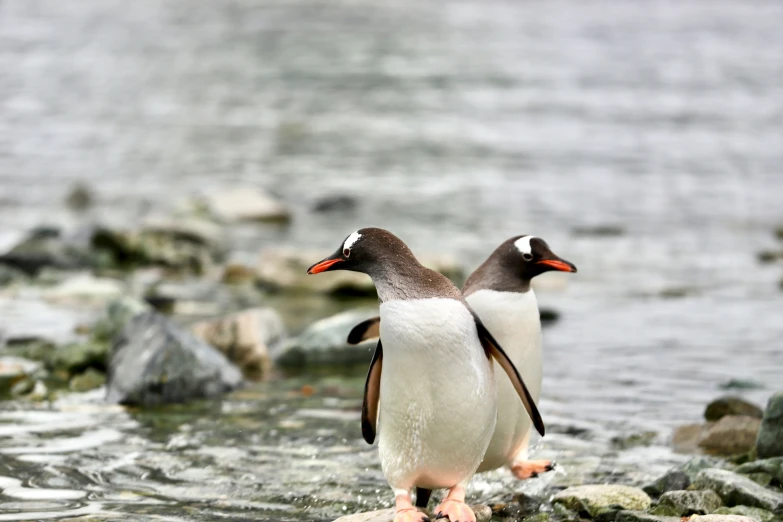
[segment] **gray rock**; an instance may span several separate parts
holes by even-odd
[[[86,303],[105,303],[124,294],[127,290],[125,284],[117,279],[96,277],[90,274],[81,274],[68,278],[51,288],[45,289],[44,294],[46,300],[57,304]]]
[[[686,489],[691,483],[689,476],[683,471],[676,469],[669,471],[664,475],[651,484],[643,487],[643,490],[651,496],[657,497],[666,492]]]
[[[584,485],[567,488],[553,497],[553,503],[560,504],[581,514],[587,513],[591,518],[605,508],[616,507],[628,510],[647,510],[651,504],[651,499],[642,489],[621,485]]]
[[[93,260],[90,252],[73,243],[63,236],[59,229],[50,227],[40,227],[31,231],[27,237],[5,254],[0,255],[0,264],[12,266],[28,274],[35,275],[42,269],[46,267],[53,267],[63,269],[76,269],[92,266]]]
[[[680,522],[680,517],[659,516],[647,513],[643,511],[627,510],[622,510],[617,515],[614,522]]]
[[[168,403],[184,402],[192,399],[217,397],[240,386],[242,382],[242,373],[224,355],[211,346],[175,325],[162,316],[153,312],[138,315],[129,322],[114,342],[108,369],[107,400],[116,403],[147,406]]]
[[[107,342],[95,341],[90,340],[85,342],[68,344],[54,349],[49,352],[46,361],[47,367],[53,371],[62,370],[70,374],[80,373],[90,367],[95,368],[102,369],[106,368],[107,360],[109,349]]]
[[[11,356],[5,356],[0,359],[0,396],[4,396],[10,394],[14,385],[23,380],[29,375],[37,370],[40,364],[33,361]]]
[[[271,364],[271,355],[285,339],[286,333],[282,318],[276,311],[270,308],[254,308],[220,318],[197,323],[192,326],[192,330],[198,337],[216,347],[241,369],[248,379],[259,379],[269,371]]]
[[[28,281],[28,275],[22,270],[13,266],[0,263],[0,288],[14,284],[24,283]]]
[[[672,491],[664,493],[661,497],[659,502],[661,505],[670,506],[676,510],[676,514],[682,516],[689,516],[694,514],[703,515],[711,513],[723,505],[721,498],[713,491],[707,489],[702,491]]]
[[[743,505],[760,508],[771,511],[783,510],[783,494],[764,488],[745,476],[725,470],[717,469],[708,469],[701,471],[694,482],[693,487],[701,490],[710,489],[716,492],[727,506]]]
[[[698,522],[754,522],[754,519],[746,516],[736,515],[711,514],[713,515],[710,515],[701,516],[698,518]]]
[[[98,340],[109,341],[121,332],[127,323],[134,317],[143,313],[152,312],[152,307],[144,301],[128,296],[124,296],[113,300],[107,305],[105,315],[92,327],[92,337]]]
[[[393,522],[394,518],[394,508],[390,508],[376,511],[343,516],[333,522]],[[489,522],[492,515],[492,511],[488,506],[482,505],[470,505],[475,514],[477,522]],[[430,512],[426,512],[429,516],[431,520],[435,520],[434,514]]]
[[[719,421],[722,417],[730,415],[747,416],[761,419],[763,414],[761,408],[738,397],[730,396],[724,396],[713,401],[706,407],[704,416],[707,421]]]
[[[775,515],[765,510],[758,508],[746,506],[736,506],[732,507],[722,507],[717,509],[713,514],[720,515],[739,515],[750,518],[758,522],[767,522],[773,519]]]
[[[315,322],[296,338],[288,340],[278,352],[272,353],[277,364],[290,367],[315,365],[319,366],[363,364],[369,364],[372,358],[374,345],[365,344],[350,346],[346,343],[347,336],[351,329],[359,323],[378,314],[377,309],[358,309],[340,313],[331,317]]]
[[[734,455],[748,452],[754,447],[761,422],[758,418],[749,416],[727,415],[722,417],[703,434],[699,442],[700,447],[711,453],[721,455]]]
[[[77,211],[82,211],[87,209],[92,204],[93,198],[91,191],[87,186],[82,183],[77,183],[71,187],[65,199],[66,206],[72,210]]]
[[[768,458],[772,457],[783,456],[783,391],[775,393],[769,400],[763,417],[756,444],[757,452],[759,458]]]
[[[764,459],[751,462],[739,466],[735,471],[742,474],[766,473],[779,484],[783,484],[783,457],[773,457],[775,458]]]
[[[205,195],[204,202],[208,210],[214,218],[224,222],[248,221],[285,223],[291,220],[292,214],[289,208],[283,203],[264,191],[253,187],[240,187],[226,190],[213,191]]]
[[[687,462],[681,465],[679,469],[685,473],[689,478],[692,483],[701,471],[712,468],[721,469],[726,466],[726,461],[715,457],[707,456],[697,456],[692,458]]]
[[[320,213],[343,212],[348,212],[353,210],[358,206],[357,197],[346,195],[335,194],[323,196],[314,201],[312,207],[312,211]]]

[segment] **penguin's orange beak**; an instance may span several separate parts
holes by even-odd
[[[343,259],[339,258],[327,258],[311,266],[307,271],[308,274],[316,274],[327,271],[334,265],[343,261]]]
[[[559,259],[544,259],[537,262],[536,264],[545,265],[555,270],[560,271],[576,273],[577,269],[575,265],[567,261]]]

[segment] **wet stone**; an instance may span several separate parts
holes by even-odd
[[[693,453],[698,452],[698,444],[708,427],[701,424],[690,424],[677,427],[674,432],[672,438],[672,445],[675,451],[681,453]]]
[[[698,522],[753,522],[754,519],[746,516],[738,515],[734,515],[713,514],[698,517]]]
[[[768,474],[773,481],[778,485],[783,485],[783,457],[776,457],[772,458],[758,460],[741,465],[735,471],[741,474],[752,474],[759,473]]]
[[[232,189],[213,191],[205,195],[204,202],[209,212],[215,219],[225,222],[248,221],[285,223],[290,221],[292,217],[291,211],[285,204],[266,192],[254,187],[238,187]]]
[[[650,514],[643,511],[623,510],[616,515],[615,522],[680,522],[680,517],[659,516]]]
[[[543,501],[536,497],[522,493],[516,495],[511,499],[496,508],[492,507],[495,515],[506,518],[510,518],[516,520],[534,515],[540,511]]]
[[[682,490],[686,489],[691,483],[689,476],[683,471],[675,469],[676,470],[671,470],[651,484],[643,487],[643,490],[651,496],[657,497],[664,493],[669,491]]]
[[[47,367],[53,370],[63,370],[71,374],[77,373],[91,367],[102,369],[106,369],[106,362],[109,350],[108,343],[97,341],[88,341],[83,343],[73,343],[56,348],[50,351],[46,360]]]
[[[734,455],[748,452],[754,447],[761,422],[758,418],[749,416],[727,415],[722,417],[703,434],[699,442],[700,447],[713,454],[726,455]]]
[[[98,388],[104,385],[106,381],[106,378],[104,374],[92,368],[88,368],[85,372],[75,376],[70,381],[69,386],[70,390],[76,392],[83,392]]]
[[[783,494],[763,487],[742,475],[725,470],[717,469],[708,469],[701,471],[694,482],[693,487],[701,490],[710,489],[716,492],[727,506],[745,505],[765,509],[770,511],[783,510]]]
[[[107,398],[109,402],[144,406],[182,402],[198,398],[215,398],[238,387],[243,381],[241,371],[216,349],[177,326],[161,315],[154,313],[144,313],[133,318],[114,342],[108,367]]]
[[[747,416],[761,419],[763,414],[763,410],[757,406],[738,397],[728,396],[716,399],[706,406],[704,416],[707,421],[717,421],[724,417],[729,415],[742,416]]]
[[[669,506],[675,509],[676,515],[687,516],[695,514],[702,515],[711,513],[723,505],[721,498],[713,491],[709,490],[701,491],[672,491],[664,493],[660,499],[659,504],[665,506]]]
[[[738,515],[750,518],[758,522],[768,522],[776,516],[768,511],[758,508],[740,505],[740,506],[718,508],[713,514],[720,515]]]
[[[560,504],[573,511],[591,516],[595,516],[602,508],[618,507],[622,509],[639,510],[644,510],[649,508],[651,504],[651,499],[645,492],[638,488],[620,485],[584,485],[569,488],[555,495],[552,501],[556,504]]]
[[[769,400],[760,427],[756,444],[757,452],[759,458],[768,458],[772,457],[783,456],[783,391],[774,394]]]

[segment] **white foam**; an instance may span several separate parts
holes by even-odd
[[[525,236],[515,241],[515,247],[523,254],[532,254],[532,248],[529,242],[536,236],[528,235],[530,236]]]

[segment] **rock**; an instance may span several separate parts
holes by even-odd
[[[106,361],[109,349],[108,343],[99,341],[89,341],[81,343],[73,343],[59,347],[49,352],[46,361],[47,367],[52,370],[63,370],[70,374],[78,373],[90,368],[97,368],[102,370],[106,368]]]
[[[648,510],[647,512],[652,515],[668,517],[680,517],[679,510],[669,505],[660,505],[660,504]]]
[[[660,498],[659,504],[672,507],[677,511],[676,515],[683,516],[689,516],[695,514],[703,515],[711,513],[723,505],[721,498],[713,491],[707,489],[702,491],[670,491],[663,494]]]
[[[348,334],[354,326],[363,321],[378,314],[377,309],[358,309],[344,312],[316,322],[311,325],[301,334],[295,338],[287,341],[279,352],[273,354],[276,363],[284,367],[303,366],[333,366],[359,364],[370,364],[375,346],[365,344],[349,346],[346,341]]]
[[[354,210],[357,206],[357,200],[355,197],[346,195],[326,195],[328,196],[323,196],[314,201],[312,208],[313,211],[319,213],[342,212],[348,212]]]
[[[49,391],[45,384],[41,381],[36,381],[34,386],[31,392],[24,396],[27,400],[34,401],[38,402],[46,400],[49,396]]]
[[[213,398],[237,388],[242,382],[242,373],[224,355],[211,346],[175,325],[163,316],[153,312],[149,312],[133,317],[113,343],[107,375],[107,401],[118,403],[145,406],[182,402],[198,398]]]
[[[758,418],[748,416],[728,415],[723,417],[706,431],[702,436],[698,445],[710,453],[721,455],[734,455],[748,452],[754,447],[761,422]]]
[[[522,522],[549,522],[551,518],[549,512],[541,512],[534,515],[529,516],[524,518]]]
[[[726,466],[726,461],[715,457],[707,456],[697,456],[692,458],[687,462],[680,466],[680,470],[688,476],[691,482],[693,482],[701,471],[712,468],[721,469]]]
[[[715,510],[713,514],[720,515],[740,515],[754,520],[757,522],[768,522],[774,518],[774,514],[759,508],[739,505],[741,506],[727,507],[722,507]]]
[[[777,238],[783,240],[783,225],[776,227],[776,229],[775,234]]]
[[[719,388],[724,390],[737,389],[749,390],[750,389],[760,389],[765,388],[763,384],[759,382],[747,379],[729,379],[729,380],[720,384]]]
[[[251,187],[238,188],[211,192],[205,196],[205,203],[210,213],[218,220],[227,222],[244,221],[252,221],[285,223],[290,221],[292,216],[287,206],[262,190]]]
[[[643,511],[622,510],[617,515],[614,522],[680,522],[680,517],[657,516]]]
[[[152,307],[144,301],[128,296],[123,296],[112,301],[107,305],[105,315],[92,327],[92,334],[93,338],[98,340],[109,341],[122,331],[126,324],[134,317],[143,313],[152,311]]]
[[[556,310],[548,308],[540,308],[539,312],[540,320],[543,326],[551,324],[559,320],[560,316],[560,312]]]
[[[306,270],[314,263],[325,257],[330,252],[301,250],[290,248],[277,248],[275,249],[265,249],[261,254],[256,271],[259,284],[266,288],[279,291],[359,296],[375,296],[376,292],[371,280],[367,275],[355,272],[345,271],[328,272],[315,276],[306,274]],[[464,270],[453,257],[445,255],[426,255],[419,258],[422,264],[443,274],[457,284],[461,284],[464,277]]]
[[[279,314],[271,308],[254,308],[214,320],[200,322],[192,326],[192,330],[198,337],[216,347],[241,369],[246,378],[259,379],[268,372],[271,364],[271,352],[276,350],[286,337],[283,321]]]
[[[14,386],[19,382],[24,380],[26,376],[34,372],[40,366],[36,362],[12,356],[3,356],[0,360],[0,396],[5,396],[10,394]]]
[[[20,269],[10,265],[3,264],[0,261],[0,287],[8,286],[13,284],[24,283],[28,282],[28,275]]]
[[[82,302],[86,301],[91,302],[96,302],[107,301],[113,298],[123,295],[126,291],[125,285],[119,280],[106,278],[98,278],[89,274],[83,274],[68,279],[44,292],[44,296],[48,301],[58,303]]]
[[[153,216],[145,219],[140,230],[144,233],[165,236],[173,240],[180,240],[198,244],[207,247],[217,255],[223,252],[221,241],[222,232],[221,227],[207,220],[190,217]]]
[[[539,513],[544,502],[543,500],[533,496],[522,493],[514,495],[509,502],[492,506],[493,514],[503,518],[509,518],[513,520],[519,520]]]
[[[747,416],[761,419],[763,415],[761,408],[738,397],[729,396],[725,396],[712,401],[706,408],[704,416],[707,421],[718,421],[723,417],[728,415]]]
[[[63,237],[59,229],[50,227],[40,227],[31,231],[25,239],[6,253],[0,256],[0,264],[12,266],[30,275],[37,275],[43,267],[51,267],[63,269],[76,269],[88,267],[94,263],[90,253],[74,244]]]
[[[759,458],[768,458],[772,457],[783,456],[783,391],[776,393],[769,399],[760,428],[756,444],[757,452]]]
[[[612,438],[610,442],[613,448],[621,450],[629,449],[635,447],[643,447],[650,446],[655,440],[657,436],[657,432],[651,431],[636,433],[626,436],[617,436]]]
[[[664,475],[651,484],[643,487],[643,490],[650,496],[657,497],[664,493],[671,491],[683,490],[690,486],[691,481],[688,475],[684,472],[680,470],[675,469],[669,471]]]
[[[618,506],[622,509],[633,510],[647,510],[651,504],[651,499],[645,492],[638,488],[620,485],[585,485],[567,488],[554,496],[553,502],[563,505],[569,509],[577,512],[581,515],[586,513],[592,518],[603,508]]]
[[[741,465],[735,471],[742,474],[764,473],[768,474],[773,481],[779,485],[783,485],[783,457],[775,457],[767,459],[759,460]]]
[[[90,189],[85,185],[81,183],[77,183],[71,187],[65,199],[66,206],[72,210],[78,211],[82,211],[88,208],[92,204],[93,198]]]
[[[37,361],[45,361],[49,354],[56,347],[53,343],[45,339],[36,337],[16,337],[18,338],[6,339],[3,351],[9,355],[26,359]]]
[[[390,508],[376,511],[343,516],[337,519],[333,522],[393,522],[394,518],[394,508]],[[482,505],[470,505],[475,514],[477,522],[489,522],[492,515],[492,511],[488,506]],[[431,520],[435,520],[434,514],[427,512]]]
[[[256,278],[256,271],[251,267],[236,263],[228,264],[223,268],[222,282],[229,284],[239,284],[249,282],[253,282]]]
[[[783,251],[777,250],[765,250],[757,253],[757,260],[761,263],[767,264],[783,260]]]
[[[691,424],[677,427],[672,435],[672,445],[675,451],[681,453],[693,453],[698,452],[699,443],[703,435],[707,431],[708,427],[700,424]]]
[[[727,506],[743,505],[765,509],[769,511],[783,510],[783,494],[766,489],[744,476],[726,470],[716,469],[708,469],[701,471],[694,482],[693,487],[701,490],[710,489],[716,492]]]
[[[219,250],[206,239],[207,232],[189,226],[185,222],[181,227],[164,229],[162,223],[154,224],[149,228],[138,230],[114,230],[106,228],[99,228],[94,231],[91,238],[91,245],[102,259],[104,267],[128,270],[146,266],[160,266],[172,269],[201,274],[211,267],[220,256]]]
[[[88,368],[84,373],[74,376],[69,383],[69,387],[71,391],[78,392],[88,391],[102,386],[106,383],[106,378],[104,374],[92,368]]]
[[[576,236],[612,237],[620,236],[625,234],[625,230],[619,225],[611,225],[607,224],[605,225],[585,226],[572,228],[572,234]]]
[[[14,383],[10,390],[11,397],[18,397],[29,394],[34,389],[36,382],[33,378],[26,377]]]
[[[711,515],[699,516],[697,520],[700,522],[754,522],[754,519],[745,516],[735,515],[731,515],[713,514]]]

